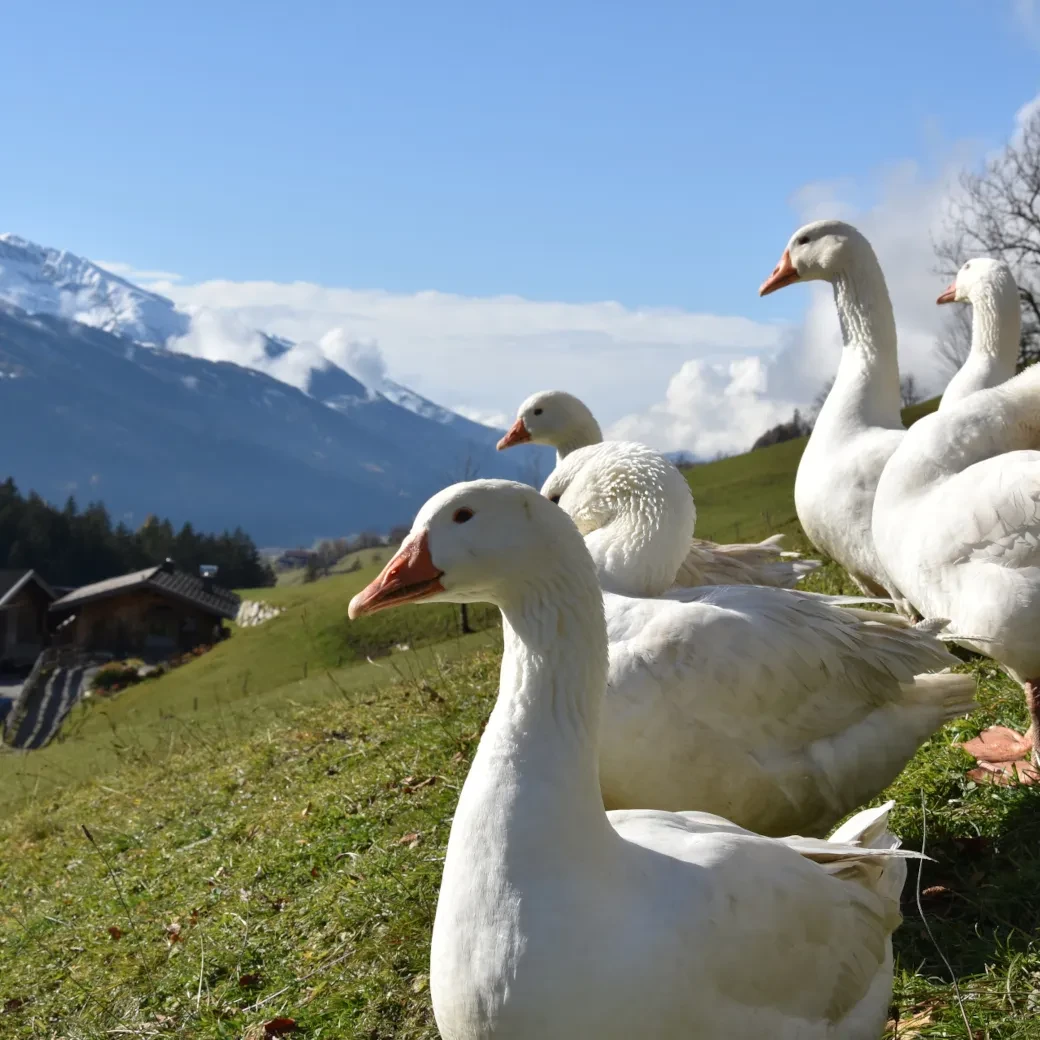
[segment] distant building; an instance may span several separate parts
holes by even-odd
[[[48,620],[48,607],[57,597],[55,590],[33,569],[0,570],[0,665],[18,667],[32,664],[47,642]]]
[[[161,658],[218,640],[224,636],[223,621],[236,618],[241,600],[236,594],[213,583],[209,576],[197,577],[179,571],[169,559],[164,564],[79,588],[52,603],[49,610],[58,620],[57,638],[64,645],[72,645],[83,651],[107,651],[119,656],[132,654],[149,658]]]

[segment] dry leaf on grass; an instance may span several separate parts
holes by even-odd
[[[890,1019],[887,1024],[887,1028],[891,1033],[893,1040],[911,1040],[922,1036],[921,1029],[934,1021],[933,1009],[926,1007],[899,1017],[898,1022],[894,1019]]]

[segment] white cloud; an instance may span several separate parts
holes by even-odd
[[[460,405],[454,409],[460,416],[496,429],[508,429],[512,424],[516,413],[510,414],[499,411],[490,411],[467,405]]]
[[[435,292],[407,295],[290,283],[212,281],[194,285],[162,280],[148,284],[194,314],[191,333],[172,344],[176,350],[256,368],[306,390],[312,369],[328,358],[374,390],[389,376],[477,421],[507,427],[518,403],[532,391],[553,387],[575,391],[598,414],[611,436],[639,439],[665,450],[688,449],[702,456],[745,450],[764,429],[789,417],[793,408],[807,406],[838,365],[841,341],[830,289],[820,285],[787,289],[808,296],[805,317],[798,326],[670,309],[631,309],[614,302],[579,304],[531,301],[517,297],[475,298]],[[910,162],[868,180],[809,184],[795,198],[796,224],[828,214],[855,221],[874,243],[887,274],[899,322],[902,364],[928,386],[937,382],[932,343],[940,322],[930,237],[945,203],[947,177],[927,177]],[[269,359],[256,329],[296,342],[280,359]],[[755,289],[768,270],[748,273],[749,311],[756,307]],[[848,200],[872,192],[878,201],[860,208]]]
[[[193,312],[189,332],[184,336],[171,339],[166,345],[171,350],[212,361],[229,361],[242,366],[264,372],[281,381],[305,391],[308,387],[312,369],[325,364],[325,355],[318,345],[306,341],[295,344],[281,356],[272,358],[267,353],[265,339],[256,329],[248,325],[232,312],[203,308]]]
[[[170,340],[167,345],[171,350],[212,361],[232,361],[246,367],[259,367],[266,360],[263,337],[258,331],[243,322],[233,314],[216,310],[200,309],[193,314],[190,330],[186,335]]]
[[[535,390],[557,387],[576,391],[607,423],[631,411],[647,409],[657,400],[672,374],[691,357],[715,363],[774,352],[785,342],[783,324],[670,309],[627,308],[615,302],[580,304],[532,301],[513,296],[478,298],[435,292],[397,294],[294,283],[212,281],[198,284],[159,280],[146,284],[195,316],[191,334],[175,344],[175,349],[258,368],[305,388],[307,367],[320,362],[316,350],[374,390],[389,376],[431,399],[486,422],[512,417],[519,402]],[[261,338],[250,332],[255,329],[296,342],[301,353],[274,364],[264,355]]]
[[[312,370],[323,367],[326,361],[326,354],[320,345],[309,341],[303,341],[295,344],[283,354],[262,364],[253,366],[265,371],[275,378],[305,391],[309,388]]]
[[[1040,96],[1039,94],[1021,107],[1015,114],[1015,128],[1011,138],[1012,143],[1017,145],[1021,142],[1024,128],[1037,113],[1040,109]],[[1037,0],[1037,17],[1038,31],[1040,31],[1040,0]]]
[[[371,390],[380,390],[388,379],[386,361],[378,344],[375,340],[361,341],[352,339],[344,328],[334,328],[325,334],[320,341],[323,351],[328,358]]]
[[[797,402],[769,396],[769,362],[759,357],[747,357],[727,362],[687,361],[669,382],[664,400],[643,413],[626,416],[612,425],[607,434],[614,439],[642,441],[667,450],[685,448],[702,458],[732,452],[735,445],[746,448],[768,427],[789,418]]]
[[[838,365],[842,343],[830,288],[820,284],[785,289],[802,296],[807,308],[798,324],[669,309],[629,308],[615,302],[570,303],[533,301],[513,296],[476,298],[432,291],[404,294],[296,283],[210,281],[191,285],[174,276],[151,277],[136,271],[137,279],[195,315],[191,333],[175,344],[178,350],[255,367],[305,389],[312,369],[331,359],[373,390],[392,378],[465,415],[498,426],[508,425],[518,403],[535,389],[567,388],[587,402],[612,437],[638,438],[664,450],[689,449],[703,456],[745,450],[760,432],[810,403]],[[793,200],[792,227],[823,216],[836,216],[856,224],[873,243],[886,275],[898,324],[901,371],[912,372],[923,389],[939,391],[945,375],[933,349],[944,315],[934,302],[944,280],[936,272],[931,243],[950,200],[955,173],[981,149],[961,144],[930,168],[912,161],[896,163],[863,177],[807,184]],[[297,344],[281,358],[268,357],[256,328]],[[749,315],[757,311],[756,287],[770,271],[745,271]],[[1040,103],[1039,97],[1017,113],[1018,124]],[[129,265],[107,264],[111,271],[134,273]],[[776,242],[777,258],[787,242]]]

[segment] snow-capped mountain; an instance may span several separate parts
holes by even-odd
[[[0,235],[0,299],[34,316],[43,314],[69,319],[147,345],[162,347],[189,332],[192,316],[177,309],[172,301],[128,281],[89,260],[63,250],[41,246],[8,232]],[[422,417],[454,428],[481,443],[497,441],[502,431],[483,426],[433,402],[389,379],[376,386],[364,386],[364,396],[375,394]],[[340,401],[351,394],[360,382],[330,362],[313,370],[308,392],[323,402]],[[292,349],[293,342],[261,331],[267,358],[272,360]]]
[[[31,314],[46,314],[65,318],[146,344],[162,346],[168,339],[185,335],[190,325],[190,316],[176,310],[170,300],[141,288],[87,260],[66,251],[40,246],[10,233],[0,234],[0,299]]]
[[[315,538],[407,523],[424,499],[446,484],[475,475],[536,481],[552,468],[551,454],[538,448],[498,454],[493,447],[501,432],[464,418],[386,379],[374,389],[327,360],[311,370],[306,393],[259,371],[194,357],[165,348],[168,340],[188,333],[192,319],[166,300],[72,254],[2,234],[0,244],[0,480],[10,473],[21,487],[58,502],[71,493],[84,500],[102,499],[116,517],[158,514],[212,529],[240,525],[264,544],[307,544]],[[265,354],[272,361],[294,348],[287,340],[265,335]]]

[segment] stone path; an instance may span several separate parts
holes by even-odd
[[[12,748],[30,750],[43,748],[56,736],[65,718],[87,689],[98,662],[90,658],[79,656],[45,660],[46,655],[41,655],[31,674],[21,687],[3,720],[3,740]]]

